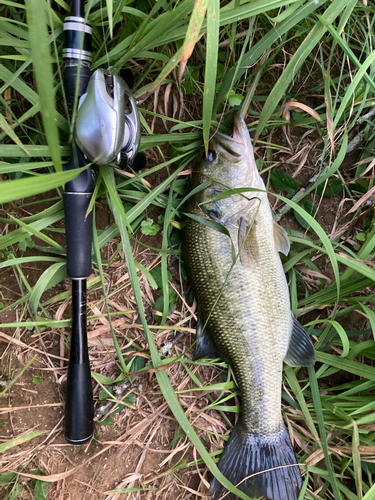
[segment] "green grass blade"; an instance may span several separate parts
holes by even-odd
[[[140,270],[142,274],[146,277],[152,289],[156,290],[158,287],[158,286],[155,280],[147,268],[138,262],[135,262],[136,268]]]
[[[251,49],[244,57],[239,66],[228,70],[217,95],[213,109],[217,109],[218,105],[223,101],[230,91],[233,84],[241,78],[248,68],[252,66],[276,41],[300,22],[310,15],[316,10],[327,2],[327,0],[310,0],[296,11],[293,15],[289,17],[263,36]]]
[[[353,98],[356,89],[364,77],[369,67],[374,63],[375,59],[375,51],[373,51],[367,59],[362,63],[360,68],[345,92],[345,94],[342,100],[339,108],[335,116],[333,127],[336,128],[349,103]],[[373,86],[375,87],[375,82]]]
[[[17,73],[14,74],[8,69],[4,66],[0,66],[0,79],[6,83],[0,88],[1,92],[4,92],[8,86],[11,86],[33,105],[39,103],[39,97],[37,93],[31,88],[21,79]],[[27,65],[25,64],[21,66],[23,71],[26,69]]]
[[[354,474],[356,487],[358,498],[360,500],[363,498],[362,483],[362,477],[361,456],[358,448],[360,444],[359,432],[357,424],[354,421],[352,425],[353,431],[352,454],[353,458]]]
[[[40,107],[47,141],[55,168],[57,172],[62,171],[61,155],[60,155],[58,131],[56,123],[55,95],[54,91],[53,78],[50,50],[48,39],[46,19],[45,4],[44,0],[26,0],[27,18],[29,30],[29,36],[38,91],[40,98]]]
[[[313,435],[314,435],[318,440],[319,436],[314,423],[313,418],[310,412],[306,403],[304,395],[303,396],[303,391],[300,386],[300,383],[297,378],[293,369],[289,366],[285,365],[284,371],[290,385],[295,395],[303,413],[306,420]]]
[[[364,243],[360,249],[357,254],[357,259],[367,259],[373,250],[375,246],[375,225],[374,225],[371,231],[368,235],[365,242]],[[342,275],[342,280],[348,279],[351,274],[353,274],[353,272],[352,268],[347,268]]]
[[[174,56],[167,65],[165,69],[160,74],[157,80],[153,83],[149,89],[149,92],[152,92],[166,77],[179,62],[180,64],[179,75],[180,81],[187,63],[192,53],[196,43],[200,35],[201,28],[209,2],[209,0],[196,0],[194,6],[187,30],[185,40],[181,48]]]
[[[219,22],[220,20],[220,0],[212,0],[208,2],[207,19],[207,31],[206,54],[206,61],[204,82],[203,105],[203,132],[204,146],[207,155],[211,121],[213,111],[213,105],[215,93],[217,71],[218,57]]]
[[[54,263],[42,273],[37,282],[31,294],[30,301],[30,305],[31,309],[35,315],[37,314],[39,305],[40,299],[45,290],[58,283],[62,281],[66,276],[66,261]]]
[[[365,277],[371,280],[375,281],[375,271],[371,267],[366,264],[347,255],[341,253],[335,255],[337,261],[348,267],[341,276],[340,279],[341,283],[348,282],[348,277],[344,277],[344,275],[347,271],[355,271],[361,274]],[[312,248],[319,252],[322,252],[328,254],[328,250],[325,248],[317,245],[307,239],[303,239],[290,236],[290,241],[293,242],[299,243]],[[288,263],[287,268],[288,270],[290,267]],[[317,294],[326,291],[322,290]],[[301,258],[297,258],[297,263]],[[304,254],[302,252],[301,257],[302,258]],[[293,259],[292,262],[293,263],[296,259]],[[340,287],[341,290],[341,284]]]
[[[368,491],[365,495],[364,494],[363,500],[373,500],[375,497],[375,483]]]
[[[102,166],[100,171],[105,184],[111,199],[116,206],[117,211],[118,210],[130,231],[133,232],[127,217],[124,210],[121,200],[116,194],[115,188],[115,184],[112,167]]]
[[[9,218],[32,234],[40,239],[58,250],[62,253],[64,253],[65,249],[51,238],[45,235],[39,231],[35,229],[29,224],[26,223],[21,220],[14,217],[10,214],[9,213]]]
[[[28,156],[30,156],[27,150],[13,130],[9,125],[6,120],[4,116],[0,113],[0,127],[25,153]]]
[[[200,455],[209,469],[221,483],[225,485],[229,491],[236,493],[238,497],[246,500],[250,500],[248,496],[237,489],[222,475],[192,427],[181,406],[165,371],[156,371],[156,375],[160,388],[174,415],[182,429],[190,439]],[[148,343],[150,350],[154,369],[163,365],[146,320],[139,281],[138,282],[136,268],[129,237],[126,227],[120,213],[117,209],[117,205],[113,205],[114,210],[113,214],[120,230],[124,250],[131,284],[133,289],[137,304],[141,321]]]
[[[318,421],[320,436],[321,443],[323,450],[325,459],[325,463],[328,471],[329,480],[331,484],[335,500],[341,500],[341,496],[337,482],[336,478],[333,471],[328,449],[327,437],[325,427],[318,384],[317,381],[315,370],[313,367],[308,367],[309,376],[313,399],[317,417]]]
[[[198,40],[200,33],[202,24],[206,13],[207,7],[212,1],[206,0],[195,0],[194,5],[193,11],[191,15],[184,43],[182,47],[183,48],[181,60],[182,65],[180,69],[180,76],[184,72],[186,64],[190,57]]]
[[[43,175],[37,177],[20,179],[15,181],[9,181],[0,183],[0,203],[4,203],[35,195],[61,186],[73,179],[88,167],[84,167],[82,168],[69,171]]]
[[[300,206],[288,199],[279,195],[275,195],[280,199],[289,205],[303,217],[310,226],[316,233],[324,246],[330,259],[334,273],[336,281],[337,297],[337,301],[339,300],[340,292],[340,277],[338,265],[338,260],[334,250],[331,242],[324,230],[318,222]]]
[[[145,20],[140,27],[140,31],[128,37],[116,45],[116,47],[109,52],[110,59],[114,58],[128,48],[125,54],[116,61],[115,68],[121,68],[126,61],[133,57],[137,56],[139,52],[148,48],[155,47],[155,42],[160,39],[161,34],[170,31],[174,26],[187,18],[189,13],[194,5],[194,0],[185,1],[176,6],[174,10],[163,13],[155,19],[151,20],[154,15],[167,4],[167,0],[160,0],[153,7]],[[107,58],[103,57],[96,62],[95,67],[104,63]],[[185,37],[183,33],[182,38]]]
[[[95,221],[95,211],[94,209],[93,220],[93,227],[94,225],[93,234],[93,245],[94,251],[97,261],[100,278],[103,292],[103,296],[105,301],[107,312],[107,316],[110,327],[113,342],[119,362],[120,362],[122,370],[125,372],[126,368],[125,362],[116,336],[112,325],[107,299],[107,294],[105,286],[105,281],[104,277],[102,261],[100,251],[98,238]]]
[[[22,163],[12,164],[8,163],[0,162],[0,174],[14,173],[21,172],[28,172],[28,171],[40,168],[47,168],[45,167],[53,166],[53,162],[36,162]]]
[[[349,353],[350,349],[350,346],[349,339],[346,332],[342,326],[337,321],[331,320],[325,319],[327,320],[316,320],[309,323],[305,325],[306,327],[314,325],[321,323],[328,323],[332,326],[333,326],[340,338],[342,342],[343,351],[341,355],[341,357],[345,358]]]
[[[163,232],[162,249],[163,251],[161,257],[161,273],[162,283],[163,305],[163,315],[161,320],[161,324],[164,325],[166,321],[169,310],[169,290],[167,261],[168,253],[167,255],[168,247],[168,239],[170,234],[170,230],[171,212],[174,190],[174,181],[171,182],[168,199],[168,203],[164,215]]]
[[[194,141],[201,141],[202,137],[202,134],[198,132],[191,132],[189,133],[185,133],[163,134],[144,136],[141,137],[141,142],[140,151],[142,151],[153,147],[158,146],[165,144],[178,144],[183,143],[188,144]]]
[[[181,60],[184,47],[181,47],[174,55],[169,61],[164,68],[162,72],[160,72],[156,80],[152,83],[142,89],[142,93],[146,92],[146,91],[150,93],[154,91],[166,78],[169,74],[178,64]]]
[[[357,68],[359,70],[361,69],[362,65],[353,52],[347,42],[345,42],[333,25],[327,22],[325,18],[317,14],[318,19],[322,22],[338,44],[347,55]],[[375,89],[375,83],[372,77],[366,72],[362,76],[373,89]],[[349,13],[354,7],[354,5],[350,5],[348,7]]]
[[[0,444],[0,453],[2,453],[10,449],[26,442],[38,436],[50,432],[47,430],[45,431],[33,431],[8,441]]]
[[[326,26],[321,22],[318,22],[294,54],[278,81],[270,93],[263,108],[255,134],[255,140],[259,137],[268,121],[275,110],[286,91],[288,87],[306,59],[323,36],[326,30]],[[328,23],[332,23],[337,18],[347,5],[355,4],[357,0],[334,0],[323,15]]]
[[[128,211],[127,215],[129,222],[133,222],[137,217],[141,215],[150,204],[159,194],[163,192],[166,188],[177,176],[186,166],[187,162],[184,162],[178,169],[149,193],[131,209]]]
[[[366,314],[370,322],[373,335],[375,341],[375,313],[373,310],[361,303],[359,303],[359,304],[362,309]]]
[[[307,473],[302,486],[300,493],[298,497],[298,500],[304,500],[306,491],[307,489],[309,478],[309,473]]]
[[[110,36],[112,40],[113,37],[113,0],[106,0],[107,10],[107,14],[109,26]]]
[[[365,242],[361,248],[358,253],[358,258],[361,259],[367,259],[375,247],[375,225],[374,225],[371,231],[368,235]]]
[[[346,358],[342,358],[334,355],[321,352],[316,352],[316,359],[320,362],[348,372],[364,378],[370,380],[375,381],[375,368]]]
[[[0,269],[7,267],[12,266],[20,265],[25,263],[40,262],[63,262],[62,258],[57,257],[45,256],[34,256],[30,257],[27,257],[13,258],[0,263]]]
[[[0,237],[0,249],[5,248],[21,241],[30,235],[29,231],[23,228],[19,228],[13,231],[12,231],[7,234]],[[42,230],[54,223],[57,222],[63,218],[63,210],[53,214],[42,218],[39,218],[30,224],[31,227],[38,230]]]
[[[0,145],[0,156],[4,158],[25,158],[25,153],[19,146],[15,145]],[[24,145],[24,148],[27,152],[28,156],[35,157],[52,157],[52,155],[49,146],[41,145]],[[63,156],[69,156],[71,150],[70,146],[60,146],[60,154]]]

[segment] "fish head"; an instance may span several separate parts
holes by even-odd
[[[258,196],[258,193],[245,193],[245,197],[238,194],[211,202],[210,200],[220,193],[229,189],[248,187],[265,189],[263,181],[259,174],[255,161],[254,153],[249,132],[245,122],[240,112],[235,111],[232,137],[219,132],[215,132],[209,143],[208,153],[201,158],[196,169],[196,179],[194,183],[196,186],[208,180],[212,181],[210,185],[198,193],[197,198],[198,204],[203,203],[202,207],[205,212],[217,219],[225,219],[242,210],[253,196]]]

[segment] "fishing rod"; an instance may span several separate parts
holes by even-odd
[[[67,394],[65,412],[65,439],[72,444],[82,444],[90,440],[94,431],[94,417],[93,396],[87,338],[86,298],[87,280],[91,273],[91,262],[93,227],[93,213],[87,213],[95,186],[95,164],[99,165],[116,164],[123,169],[131,166],[133,170],[139,170],[145,166],[146,160],[144,155],[138,152],[140,137],[140,120],[136,102],[130,89],[133,83],[131,71],[125,69],[120,76],[111,74],[110,68],[106,71],[100,68],[91,74],[90,65],[92,60],[91,47],[92,27],[85,17],[83,0],[72,0],[71,15],[65,19],[63,56],[65,64],[64,73],[64,86],[69,114],[73,118],[75,107],[78,103],[70,160],[64,167],[66,171],[92,164],[66,185],[63,197],[65,218],[67,254],[67,274],[72,280],[72,320],[71,343],[67,382]]]
[[[86,215],[95,185],[95,171],[93,165],[89,167],[66,185],[63,197],[64,205],[67,253],[67,274],[72,280],[72,321],[70,353],[67,382],[67,394],[65,412],[65,439],[72,444],[82,444],[91,439],[94,431],[94,411],[87,338],[86,309],[86,297],[87,279],[91,273],[91,256],[93,221],[92,211],[87,217]],[[85,93],[91,76],[90,64],[92,59],[91,50],[91,25],[85,19],[83,1],[73,0],[71,6],[71,15],[64,20],[64,41],[63,56],[65,64],[64,73],[64,86],[69,115],[73,116],[75,102]],[[82,167],[88,163],[73,139],[70,161],[64,165],[64,171]]]

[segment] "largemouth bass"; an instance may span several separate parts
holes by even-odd
[[[250,137],[247,127],[240,113],[235,111],[233,137],[216,133],[210,142],[208,153],[193,170],[192,190],[205,183],[205,188],[192,196],[186,210],[192,217],[187,218],[184,230],[184,251],[197,300],[200,319],[195,359],[217,353],[231,364],[239,390],[241,406],[239,418],[220,459],[219,469],[233,484],[252,498],[265,497],[269,500],[297,500],[302,484],[301,476],[292,445],[281,415],[281,393],[283,361],[292,366],[312,366],[315,362],[315,351],[307,333],[290,311],[289,292],[279,253],[288,254],[290,245],[286,231],[274,222],[267,194],[261,191],[236,194],[211,201],[218,194],[229,189],[250,187],[265,191],[265,187],[257,169]],[[228,491],[215,478],[210,485],[209,495],[216,499]],[[239,498],[231,494],[225,500]],[[219,231],[215,223],[220,225],[223,231]],[[205,225],[202,218],[208,221]]]

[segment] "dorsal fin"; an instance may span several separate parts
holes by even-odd
[[[284,255],[288,255],[290,248],[290,243],[288,235],[283,227],[279,225],[276,221],[273,221],[273,230],[275,245],[276,250],[279,252],[283,253]]]
[[[315,352],[313,344],[308,334],[301,324],[300,324],[297,319],[293,314],[293,328],[288,350],[284,360],[285,363],[292,367],[303,366],[303,367],[312,366],[315,364]]]

